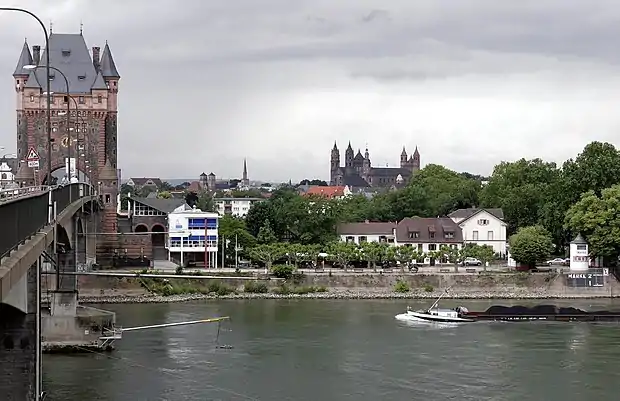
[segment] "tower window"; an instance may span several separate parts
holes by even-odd
[[[84,96],[79,96],[79,102],[80,104],[84,104],[85,101]]]
[[[68,103],[68,96],[64,96],[63,99],[64,103]]]
[[[98,95],[97,100],[98,103],[102,103],[102,96],[100,95]]]
[[[105,194],[105,203],[110,203],[111,201],[111,195],[109,194]]]
[[[34,95],[31,94],[30,97],[30,102],[34,102]]]

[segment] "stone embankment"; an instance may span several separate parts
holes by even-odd
[[[444,298],[461,299],[565,299],[610,298],[620,297],[620,284],[610,276],[604,287],[576,289],[567,287],[563,276],[559,274],[495,273],[479,274],[417,274],[405,275],[397,274],[305,275],[300,282],[286,284],[292,288],[322,288],[324,291],[312,291],[308,293],[282,292],[277,291],[281,283],[273,281],[263,281],[268,288],[267,292],[261,293],[244,292],[244,284],[240,280],[208,279],[175,279],[167,280],[175,287],[188,289],[187,293],[180,292],[175,295],[160,295],[152,294],[141,285],[140,280],[132,278],[88,277],[80,277],[80,303],[162,303],[217,299],[425,299],[436,298],[449,289]],[[227,287],[230,291],[218,295],[210,289],[213,285]],[[395,292],[397,283],[406,283],[407,292]]]

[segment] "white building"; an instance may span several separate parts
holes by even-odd
[[[2,162],[0,165],[0,188],[5,189],[3,188],[8,188],[12,186],[11,184],[14,182],[14,175],[10,167],[6,162]]]
[[[504,221],[503,211],[499,209],[467,208],[469,209],[460,209],[448,214],[450,218],[461,227],[464,243],[473,243],[479,245],[488,245],[492,247],[496,254],[500,254],[503,257],[507,255],[507,236],[506,231],[507,225]]]
[[[199,265],[203,263],[205,267],[217,267],[218,255],[218,221],[219,217],[217,213],[205,212],[198,209],[190,210],[176,210],[168,215],[169,233],[167,244],[167,248],[169,252],[169,258],[179,261],[182,266],[186,266],[189,262],[193,262]]]
[[[220,216],[229,215],[237,217],[245,217],[253,204],[259,202],[263,200],[262,198],[215,198],[214,201],[217,211]]]
[[[395,240],[395,233],[396,223],[388,222],[374,222],[364,221],[366,222],[347,223],[339,225],[337,231],[341,241],[358,244],[365,242],[382,242],[394,244]]]

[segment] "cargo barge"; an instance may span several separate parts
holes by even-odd
[[[532,307],[520,306],[493,306],[482,312],[471,312],[461,306],[454,309],[460,317],[474,321],[551,321],[574,322],[620,322],[620,311],[610,311],[606,310],[590,311],[586,311],[571,307],[560,307],[553,305],[540,305]]]
[[[530,307],[518,305],[514,306],[492,306],[485,311],[479,312],[470,311],[465,307],[461,306],[451,309],[441,309],[438,305],[446,290],[433,304],[429,309],[415,311],[408,307],[406,313],[397,315],[396,318],[400,320],[409,320],[442,323],[461,323],[481,321],[549,321],[572,322],[620,322],[620,311],[599,310],[595,311],[587,311],[571,307],[559,307],[555,305],[541,305]]]

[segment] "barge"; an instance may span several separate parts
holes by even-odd
[[[471,321],[551,321],[574,322],[620,322],[620,311],[610,311],[606,310],[588,311],[571,307],[560,307],[553,305],[540,305],[531,307],[516,305],[518,306],[505,306],[497,305],[489,307],[486,311],[480,312],[469,311],[465,308],[461,307],[454,308],[460,317],[471,319]]]

